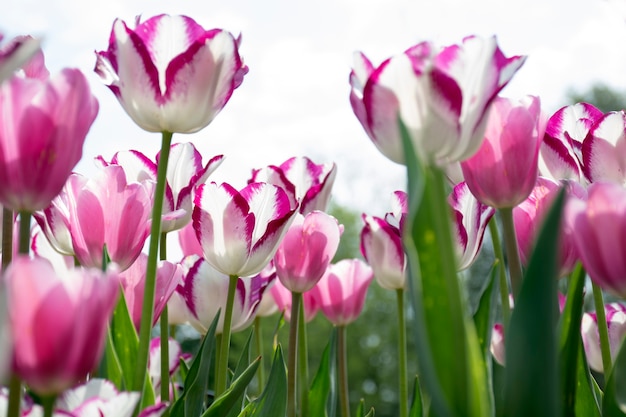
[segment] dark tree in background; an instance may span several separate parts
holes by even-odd
[[[616,111],[626,109],[626,90],[618,90],[603,83],[595,83],[585,91],[579,91],[571,88],[567,93],[567,102],[570,104],[581,102],[586,102],[595,106],[603,112]]]

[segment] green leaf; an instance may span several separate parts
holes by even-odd
[[[416,375],[414,385],[414,389],[412,403],[409,412],[409,417],[423,417],[423,404],[420,386],[419,383],[419,379]]]
[[[287,381],[285,365],[282,350],[279,344],[275,351],[270,373],[267,384],[261,396],[247,406],[240,416],[253,417],[281,417],[286,414],[287,402]]]
[[[334,409],[336,402],[336,397],[335,382],[334,378],[336,365],[336,344],[337,332],[334,328],[331,336],[324,350],[318,369],[312,382],[309,393],[309,414],[312,416],[334,416]],[[327,408],[333,407],[330,411]]]
[[[608,417],[622,417],[626,416],[626,347],[626,343],[622,343],[614,363],[606,384],[604,394],[602,405],[603,416]]]
[[[226,391],[221,396],[216,399],[202,416],[203,417],[222,417],[228,415],[232,410],[236,410],[236,415],[238,415],[241,409],[242,401],[249,383],[254,376],[260,364],[260,358],[257,358],[247,369],[243,370]],[[235,407],[239,403],[239,408]]]
[[[575,415],[582,417],[601,417],[600,406],[602,399],[602,393],[595,380],[591,375],[584,353],[584,349],[580,348],[578,352],[577,379],[576,399],[575,410]],[[568,415],[564,413],[563,415]]]
[[[215,332],[219,316],[218,312],[202,341],[200,348],[191,365],[184,381],[184,388],[183,392],[174,404],[170,416],[173,417],[187,417],[200,416],[204,410],[207,398],[208,376],[210,371],[213,351],[215,343]]]
[[[569,283],[569,289],[565,306],[559,320],[559,369],[562,411],[564,416],[576,415],[577,411],[584,412],[583,416],[599,416],[599,409],[593,393],[588,367],[582,355],[583,348],[580,330],[583,309],[585,280],[586,274],[580,263],[573,274]]]
[[[486,371],[475,368],[480,349],[473,324],[466,316],[466,308],[462,298],[456,270],[455,250],[452,242],[451,213],[447,199],[445,175],[436,167],[423,167],[417,157],[405,126],[399,119],[399,125],[404,147],[404,153],[407,166],[409,211],[406,221],[403,239],[407,256],[409,287],[415,313],[413,333],[417,347],[417,356],[424,389],[431,399],[431,414],[438,416],[482,416],[489,413],[489,400],[487,394]]]
[[[526,271],[520,292],[516,300],[509,327],[505,335],[506,351],[505,384],[505,415],[525,417],[530,416],[556,416],[560,414],[560,403],[557,368],[556,324],[558,313],[557,288],[558,271],[557,267],[559,227],[565,192],[561,190],[547,215]]]
[[[374,408],[370,408],[370,409],[366,415],[365,412],[365,403],[364,399],[361,399],[358,406],[356,413],[356,417],[373,417],[375,414]]]
[[[124,390],[133,386],[132,381],[136,371],[135,367],[138,353],[138,338],[136,330],[129,313],[125,299],[122,294],[118,300],[110,325],[110,330],[113,347],[121,368],[123,376]]]

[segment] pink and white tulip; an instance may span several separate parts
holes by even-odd
[[[583,168],[585,175],[591,182],[606,181],[611,181],[622,185],[626,185],[626,114],[623,110],[618,112],[610,112],[599,118],[591,128],[582,146]]]
[[[135,262],[127,269],[119,274],[121,285],[128,309],[133,322],[138,331],[140,327],[145,286],[145,281],[148,257],[145,253],[141,253]],[[159,261],[157,265],[155,288],[154,303],[153,326],[157,322],[164,308],[179,284],[183,284],[183,270],[181,265],[172,263],[167,261]]]
[[[121,270],[127,269],[138,257],[149,233],[152,202],[153,183],[128,183],[122,167],[113,165],[104,168],[90,179],[78,174],[71,175],[61,195],[54,200],[50,206],[41,213],[37,213],[35,217],[52,245],[62,253],[75,256],[83,266],[101,267],[103,251],[105,247],[111,260],[117,264]]]
[[[147,131],[163,132],[194,133],[207,126],[226,104],[234,91],[242,82],[247,70],[238,52],[240,39],[235,39],[229,32],[219,29],[206,30],[188,16],[171,16],[162,14],[141,22],[137,19],[134,30],[123,21],[116,18],[111,32],[108,49],[97,53],[96,72],[115,95],[122,106],[136,124]]]
[[[455,186],[451,194],[449,195],[448,200],[453,212],[453,229],[455,246],[457,259],[457,269],[462,270],[466,269],[472,265],[481,249],[484,235],[489,222],[495,213],[495,209],[484,204],[476,199],[465,182],[461,182]]]
[[[538,174],[538,158],[540,146],[544,135],[546,122],[541,113],[539,97],[528,96],[519,102],[499,97],[494,100],[484,135],[485,139],[476,153],[470,158],[461,163],[464,179],[473,195],[484,204],[497,208],[512,208],[527,198],[535,184]]]
[[[374,277],[381,287],[392,290],[397,289],[404,289],[406,281],[406,265],[405,254],[400,229],[381,218],[364,214],[363,213],[362,218],[365,224],[361,232],[360,239],[360,248],[361,252],[374,271]]]
[[[329,321],[336,326],[345,326],[357,319],[361,313],[364,305],[368,287],[374,277],[372,268],[363,261],[356,259],[344,259],[335,264],[330,265],[326,272],[311,292],[319,304],[320,308]]]
[[[161,229],[162,234],[179,229],[190,223],[194,191],[197,186],[205,182],[208,178],[219,166],[223,160],[223,155],[219,155],[212,158],[203,166],[202,157],[193,144],[189,143],[178,143],[171,145],[166,177],[166,181]],[[153,161],[137,150],[116,152],[109,164],[101,156],[96,159],[103,167],[111,164],[123,166],[128,181],[152,181],[156,184],[159,155]]]
[[[583,142],[593,125],[603,117],[603,113],[591,104],[585,103],[577,103],[560,109],[550,117],[547,123],[544,138],[540,150],[540,175],[557,180],[566,179],[571,179],[584,184],[586,180],[583,172],[583,161],[582,152]]]
[[[186,271],[182,294],[189,312],[189,323],[201,333],[206,333],[217,313],[225,310],[229,284],[229,276],[216,270],[202,258],[195,256],[190,256],[183,261],[183,266]],[[231,331],[236,332],[247,328],[254,319],[257,308],[266,289],[269,284],[269,280],[263,276],[258,275],[251,278],[239,278],[235,293]],[[221,314],[217,326],[216,333],[223,333],[224,314]]]
[[[151,379],[152,385],[157,393],[159,392],[161,381],[161,341],[159,336],[151,340],[149,350],[148,372]],[[188,357],[188,354],[183,354],[181,346],[174,338],[168,338],[168,359],[169,375],[172,376],[177,371],[180,366],[180,358],[184,359]]]
[[[626,230],[626,189],[619,184],[599,182],[591,184],[588,190],[588,198],[586,202],[578,199],[572,199],[566,207],[566,219],[570,227],[575,230],[574,237],[577,252],[585,269],[593,281],[605,290],[621,297],[626,297],[626,259],[623,255],[626,251],[626,244],[623,231]]]
[[[307,157],[292,157],[278,166],[270,165],[264,169],[254,170],[250,182],[268,182],[285,189],[292,198],[299,203],[299,212],[304,215],[315,210],[323,211],[327,209],[336,174],[336,164],[316,164]]]
[[[405,159],[398,123],[399,116],[408,132],[418,155],[428,163],[446,164],[466,159],[474,154],[480,147],[491,102],[525,61],[525,57],[517,56],[506,58],[498,47],[495,37],[483,38],[473,36],[465,38],[461,44],[448,46],[439,50],[429,42],[422,42],[408,49],[404,53],[391,57],[376,68],[362,53],[356,54],[354,68],[350,75],[351,90],[350,99],[353,110],[370,138],[384,155],[395,162],[404,163]]]
[[[82,149],[85,138],[98,112],[98,102],[91,92],[86,78],[78,69],[65,69],[50,79],[42,60],[40,67],[33,73],[25,71],[26,76],[14,76],[0,85],[0,185],[0,204],[14,211],[35,211],[45,208],[62,189],[69,175],[82,156]]]
[[[286,321],[291,322],[292,292],[283,285],[280,280],[276,280],[273,285],[269,290],[272,298],[278,310],[283,313]],[[302,294],[302,304],[304,316],[304,321],[308,323],[314,319],[319,309],[319,304],[313,295],[313,291],[307,291]]]
[[[313,211],[304,216],[298,213],[281,242],[273,259],[277,275],[281,283],[292,292],[303,293],[313,288],[324,273],[338,249],[340,237],[343,230],[335,218],[321,211]]]
[[[582,319],[581,328],[583,343],[587,360],[590,368],[598,372],[604,372],[600,343],[597,318],[597,313],[584,313]],[[616,355],[626,334],[626,306],[621,303],[610,303],[605,306],[605,314],[608,328],[609,344],[612,359],[615,359]]]
[[[35,392],[41,395],[58,394],[85,379],[98,363],[103,351],[107,325],[117,299],[119,282],[113,273],[103,273],[97,269],[74,269],[63,275],[58,275],[47,261],[42,259],[29,259],[23,255],[14,259],[5,272],[9,318],[14,346],[13,362],[14,370]]]
[[[250,183],[240,191],[225,183],[220,185],[210,183],[201,185],[197,188],[194,202],[193,225],[207,262],[215,269],[226,275],[244,277],[258,274],[272,259],[297,210],[297,205],[290,200],[286,192],[277,186],[265,183]]]

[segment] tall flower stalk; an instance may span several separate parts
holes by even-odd
[[[216,366],[217,366],[215,392],[217,398],[227,389],[228,369],[228,364],[230,345],[234,300],[239,277],[236,275],[229,275],[229,282],[226,306],[224,314],[224,322],[220,341],[219,354]]]
[[[147,268],[142,313],[139,336],[139,347],[135,377],[132,385],[132,389],[138,391],[143,392],[144,383],[146,378],[149,353],[150,334],[153,323],[153,311],[155,287],[157,263],[159,252],[159,243],[161,239],[161,219],[166,181],[167,167],[169,156],[170,146],[173,134],[170,132],[162,132],[162,141],[160,157],[158,164],[157,179],[157,183],[154,196],[154,204],[152,212],[152,221],[151,226]]]

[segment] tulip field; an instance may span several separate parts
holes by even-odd
[[[348,330],[362,317],[372,286],[391,295],[380,299],[393,314],[379,320],[393,339],[371,342],[393,345],[393,363],[378,364],[394,376],[393,405],[397,417],[514,416],[626,416],[626,303],[626,146],[626,111],[603,111],[584,101],[547,113],[539,96],[506,97],[501,92],[523,68],[528,56],[505,53],[494,36],[469,35],[447,46],[426,39],[377,63],[358,51],[346,76],[346,101],[363,129],[362,142],[406,169],[406,179],[386,201],[386,212],[358,213],[356,237],[330,211],[338,164],[299,155],[252,169],[245,186],[212,180],[225,155],[201,155],[193,136],[211,125],[240,89],[245,89],[249,68],[240,50],[242,37],[220,28],[209,29],[190,16],[159,14],[129,22],[117,18],[95,49],[94,72],[136,127],[161,139],[160,152],[153,154],[144,149],[111,149],[111,155],[95,156],[96,174],[86,176],[75,171],[100,106],[82,70],[71,68],[49,71],[40,37],[28,35],[0,39],[0,210],[2,214],[0,288],[0,417],[374,417],[379,406],[353,397],[367,382],[353,380],[349,371],[364,348]],[[337,260],[338,248],[349,239],[359,253]],[[315,317],[323,316],[329,330],[312,329]],[[355,366],[381,374],[373,360]],[[313,361],[308,349],[325,346]],[[186,343],[190,333],[197,338],[191,349]]]

